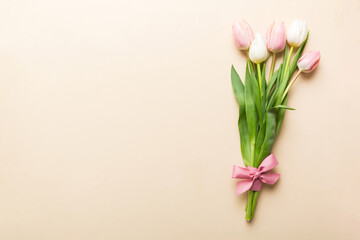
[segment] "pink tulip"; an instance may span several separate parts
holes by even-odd
[[[235,43],[238,49],[241,50],[245,50],[249,49],[251,43],[254,39],[254,35],[250,25],[244,20],[239,20],[241,21],[236,21],[233,26],[233,32]]]
[[[320,51],[309,51],[300,58],[297,63],[298,68],[303,72],[307,73],[312,71],[315,69],[318,64],[320,60]]]
[[[277,53],[283,51],[285,47],[286,43],[286,35],[285,26],[284,22],[273,22],[269,27],[267,33],[267,46],[268,50],[274,53]]]

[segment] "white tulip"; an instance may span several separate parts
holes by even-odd
[[[265,39],[263,37],[260,33],[255,34],[255,38],[251,44],[250,46],[249,53],[249,57],[252,62],[256,63],[260,63],[267,59],[268,55],[268,52]]]
[[[290,27],[287,32],[287,40],[290,46],[294,47],[298,47],[303,43],[307,36],[308,32],[306,21],[300,21],[299,19],[295,19],[295,20]]]

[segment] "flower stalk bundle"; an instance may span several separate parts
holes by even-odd
[[[242,156],[245,167],[233,166],[233,178],[243,179],[237,183],[237,195],[248,191],[248,199],[246,207],[246,220],[250,221],[253,218],[262,183],[274,184],[281,175],[269,171],[279,163],[272,153],[272,147],[283,122],[285,110],[296,110],[287,106],[288,92],[300,74],[314,71],[320,59],[320,51],[312,51],[302,55],[309,35],[306,22],[296,19],[286,33],[284,22],[275,22],[269,26],[265,40],[259,32],[254,36],[250,25],[243,20],[235,22],[233,26],[233,33],[236,46],[239,50],[248,51],[248,59],[246,65],[245,81],[243,82],[233,66],[231,70],[231,80],[234,94],[239,105],[239,114],[238,125],[240,136],[240,144]],[[275,63],[277,54],[284,51],[282,62],[275,71]],[[271,63],[269,75],[265,71],[266,62],[271,52]]]

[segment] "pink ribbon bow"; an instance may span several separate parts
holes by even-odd
[[[273,153],[264,159],[259,168],[256,168],[249,166],[245,168],[233,165],[233,173],[232,177],[239,179],[246,179],[238,182],[237,181],[236,194],[239,195],[249,190],[256,191],[260,191],[261,189],[262,183],[269,184],[274,184],[279,178],[281,174],[269,172],[268,171],[274,168],[278,163]]]

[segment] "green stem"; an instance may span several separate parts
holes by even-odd
[[[254,167],[255,149],[255,140],[251,141],[251,147],[250,145],[251,151],[251,153],[250,166]]]
[[[252,218],[254,215],[255,209],[257,205],[258,195],[259,197],[259,191],[255,191],[253,197],[252,208],[251,212],[252,210]]]
[[[248,201],[246,207],[246,220],[249,221],[251,220],[252,216],[252,208],[253,198],[254,192],[250,190],[248,192]],[[251,153],[250,166],[254,167],[254,163],[255,145],[255,141],[252,141],[251,146]]]
[[[292,45],[289,52],[289,53],[287,57],[287,60],[285,65],[283,74],[282,79],[283,79],[285,75],[286,77],[286,75],[288,68],[288,67],[291,57],[294,47]]]
[[[258,75],[259,82],[260,96],[262,92],[261,90],[262,88],[261,84],[262,82],[262,77],[261,73],[260,64],[259,63],[255,64],[257,65]]]
[[[250,190],[248,192],[248,201],[247,205],[246,220],[249,221],[252,219],[252,210],[253,196],[254,192]]]
[[[269,76],[268,81],[270,81],[273,74],[275,65],[276,57],[276,53],[273,53],[272,57],[272,61],[271,65],[270,72]]]
[[[300,69],[292,79],[288,85],[282,96],[280,104],[281,103],[282,103],[285,97],[292,85],[293,85],[295,81],[302,71]]]

